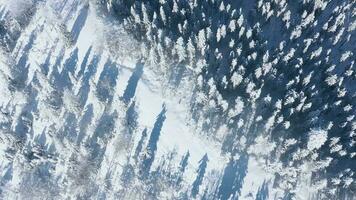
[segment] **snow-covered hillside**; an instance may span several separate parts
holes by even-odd
[[[355,53],[356,3],[352,1],[305,0],[301,1],[267,0],[189,0],[149,1],[99,0],[0,0],[0,199],[222,199],[262,200],[279,199],[355,199],[356,193],[355,171],[356,167],[356,123],[355,119],[356,93]]]

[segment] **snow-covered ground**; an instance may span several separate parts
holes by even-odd
[[[39,81],[38,93],[36,99],[32,99],[31,94],[24,94],[20,91],[12,94],[3,95],[2,105],[15,112],[13,119],[16,119],[31,101],[38,100],[37,109],[34,113],[34,118],[32,122],[33,140],[42,135],[53,124],[57,129],[61,129],[65,124],[64,120],[68,112],[78,113],[79,117],[82,108],[77,107],[78,92],[82,80],[75,77],[78,72],[87,52],[90,47],[93,49],[87,59],[91,60],[94,55],[100,55],[100,61],[96,67],[96,71],[90,79],[91,87],[97,85],[105,63],[109,59],[116,63],[119,74],[116,78],[117,83],[114,89],[114,99],[110,110],[118,110],[119,115],[124,115],[123,106],[119,98],[123,95],[129,79],[138,61],[138,57],[122,57],[112,58],[103,39],[106,29],[111,27],[96,15],[95,4],[85,8],[85,2],[76,6],[70,4],[78,4],[78,1],[65,1],[61,3],[57,1],[47,1],[37,8],[36,13],[28,26],[22,33],[10,58],[18,62],[23,54],[27,54],[28,76],[25,83],[28,87],[33,84],[36,74]],[[220,152],[220,147],[211,140],[201,137],[197,131],[186,122],[189,115],[189,105],[187,101],[187,97],[168,95],[164,93],[165,89],[152,70],[153,66],[145,66],[142,78],[138,83],[135,95],[137,106],[139,130],[146,128],[151,129],[164,103],[167,109],[166,117],[157,146],[158,146],[156,157],[158,158],[175,149],[180,157],[189,151],[190,153],[189,166],[185,175],[185,181],[189,183],[194,181],[195,175],[199,160],[207,153],[209,157],[208,170],[222,170],[227,159]],[[64,71],[63,61],[69,59],[74,49],[78,49],[77,65],[75,71],[71,74],[74,85],[72,90],[65,90],[63,98],[64,108],[58,112],[53,110],[45,104],[46,96],[53,89],[50,83],[50,74],[54,72],[53,66],[59,56],[63,56],[59,69],[59,73]],[[73,44],[68,44],[63,26],[70,30],[82,9],[89,9],[88,14],[79,34],[78,40]],[[95,97],[95,89],[91,89],[86,105],[92,104],[94,108],[91,127],[93,132],[97,122],[105,111],[105,105]],[[109,144],[104,156],[112,160],[119,166],[123,166],[127,160],[124,152],[115,152],[115,148]],[[22,173],[15,174],[15,171],[20,169],[12,169],[13,178],[9,180],[6,192],[16,190],[22,183]],[[117,37],[122,37],[121,40],[126,42],[126,45],[118,44],[124,49],[119,49],[118,55],[124,55],[127,45],[129,50],[131,45],[137,45],[123,30],[117,27],[121,32],[117,32]],[[16,6],[20,7],[21,3],[5,1],[2,5],[12,14],[17,15],[22,12]],[[59,145],[66,149],[65,144],[56,144],[56,138],[46,135],[46,143],[54,144],[55,148]],[[57,176],[64,176],[66,166],[58,163],[56,167]],[[41,66],[45,61],[50,63],[47,76],[41,73]],[[131,148],[135,148],[141,136],[141,131],[136,131]],[[13,164],[3,157],[1,165],[2,170]],[[10,67],[1,67],[2,75],[7,75]],[[120,134],[121,127],[116,127],[115,133]],[[153,168],[158,167],[160,159],[153,164]],[[33,36],[34,38],[30,47],[26,47]],[[185,95],[193,88],[185,88]],[[9,83],[2,83],[3,88]],[[15,131],[16,122],[14,122],[13,129]],[[5,88],[1,91],[5,92],[9,89]],[[15,192],[13,197],[20,195]],[[115,145],[115,135],[113,141]]]
[[[259,136],[246,145],[246,137],[240,137],[236,148],[241,150],[237,153],[222,152],[222,140],[227,138],[227,124],[210,135],[203,134],[200,126],[196,125],[191,113],[191,101],[196,88],[196,75],[191,67],[187,67],[188,74],[181,81],[177,89],[170,85],[163,74],[159,73],[159,67],[151,62],[149,46],[137,40],[112,16],[105,16],[105,12],[95,1],[75,0],[49,0],[45,1],[27,0],[0,0],[0,19],[13,25],[14,29],[20,27],[21,32],[12,51],[0,50],[0,199],[204,199],[223,199],[225,187],[218,185],[224,182],[233,192],[230,199],[289,199],[285,191],[293,191],[296,199],[313,199],[327,184],[323,180],[316,184],[311,182],[312,173],[324,165],[328,165],[332,160],[316,161],[314,150],[320,149],[329,138],[325,130],[311,130],[306,149],[299,149],[292,159],[298,160],[310,156],[298,169],[265,159],[275,151],[285,153],[288,147],[295,144],[294,140],[280,140],[284,147],[276,150],[277,146],[265,132],[269,132],[280,109],[278,100],[276,104],[277,109]],[[257,123],[256,108],[253,102],[252,110],[246,122],[240,121],[238,126],[248,133],[253,123]],[[154,159],[149,167],[150,177],[142,176],[146,160]],[[188,152],[190,156],[185,167],[183,158]],[[25,17],[29,23],[24,25],[17,23]],[[138,72],[143,62],[143,73]],[[282,178],[276,178],[276,174],[283,174]],[[196,186],[199,194],[193,194]],[[143,138],[145,128],[148,134]],[[135,112],[130,113],[131,106]],[[206,197],[209,193],[215,196]],[[209,161],[204,160],[206,154]],[[27,12],[32,7],[32,13]]]

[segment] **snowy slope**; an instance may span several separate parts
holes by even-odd
[[[333,34],[333,41],[342,51],[332,47],[327,55],[332,62],[324,62],[321,58],[327,50],[316,48],[318,36],[314,36],[315,41],[300,37],[300,30],[308,29],[314,19],[312,15],[304,14],[299,25],[293,17],[299,7],[292,2],[272,1],[278,7],[273,11],[268,1],[244,1],[241,5],[227,1],[208,1],[206,5],[200,1],[156,1],[132,4],[124,1],[50,0],[0,0],[0,45],[0,199],[254,199],[353,199],[355,194],[355,118],[354,70],[355,47],[347,44],[355,39],[355,3],[338,4],[335,9],[349,14],[345,34]],[[267,16],[279,15],[260,27],[245,25],[256,21],[246,10],[252,10],[256,5]],[[324,84],[340,86],[329,90],[324,90],[316,78],[325,73],[310,69],[309,63],[329,65]],[[198,31],[188,25],[195,23],[184,19],[185,13],[198,20],[211,17],[210,25]],[[311,12],[329,16],[334,5],[332,1],[326,6],[317,1]],[[270,25],[277,29],[289,25],[294,29],[276,39],[268,30]],[[214,23],[215,13],[204,14],[197,8],[208,5],[222,13]],[[304,49],[310,59],[296,57]],[[289,63],[295,67],[290,71],[281,67]],[[326,49],[331,44],[320,41],[320,45]],[[292,19],[288,16],[287,7],[292,11]],[[326,23],[326,17],[319,17],[319,21]],[[335,126],[343,128],[340,132],[334,131]],[[237,60],[227,61],[232,56],[237,56]],[[334,71],[333,63],[341,66]],[[208,33],[207,27],[213,28],[213,33]],[[339,113],[329,108],[344,110]],[[186,39],[184,34],[188,35],[195,39]],[[296,37],[293,43],[286,39]],[[288,43],[278,42],[284,38]],[[226,25],[225,18],[232,23]],[[168,16],[167,9],[173,12]],[[344,162],[344,168],[338,165]],[[282,15],[282,22],[277,20]]]

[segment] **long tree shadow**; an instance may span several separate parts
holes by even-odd
[[[72,27],[71,33],[71,37],[72,41],[70,42],[76,43],[79,37],[80,33],[84,26],[86,22],[88,16],[89,10],[89,5],[85,6],[80,10],[80,13],[76,19]]]
[[[165,105],[162,105],[162,110],[158,116],[155,123],[150,136],[146,149],[146,151],[143,157],[142,165],[140,171],[141,174],[143,178],[148,177],[151,166],[155,158],[155,154],[157,149],[157,145],[161,132],[162,127],[164,122],[166,118],[166,110],[167,112]]]
[[[244,179],[247,173],[248,158],[247,154],[243,153],[238,160],[231,158],[229,162],[225,168],[221,183],[217,194],[217,198],[222,200],[226,200],[231,198],[234,199],[238,199],[242,188]]]
[[[83,107],[87,101],[90,89],[90,82],[89,84],[90,79],[95,73],[97,69],[97,67],[101,58],[100,55],[94,55],[90,64],[89,63],[88,69],[84,74],[82,78],[82,85],[77,95],[79,96],[79,100],[81,107]]]
[[[122,97],[122,99],[127,105],[133,97],[134,97],[138,83],[143,73],[143,67],[144,65],[141,61],[136,64],[136,67],[129,80],[126,88]]]
[[[99,80],[97,86],[97,95],[100,101],[107,102],[111,103],[113,99],[114,89],[116,85],[117,81],[117,78],[119,73],[117,65],[113,63],[109,58],[104,65],[104,68],[100,75]]]

